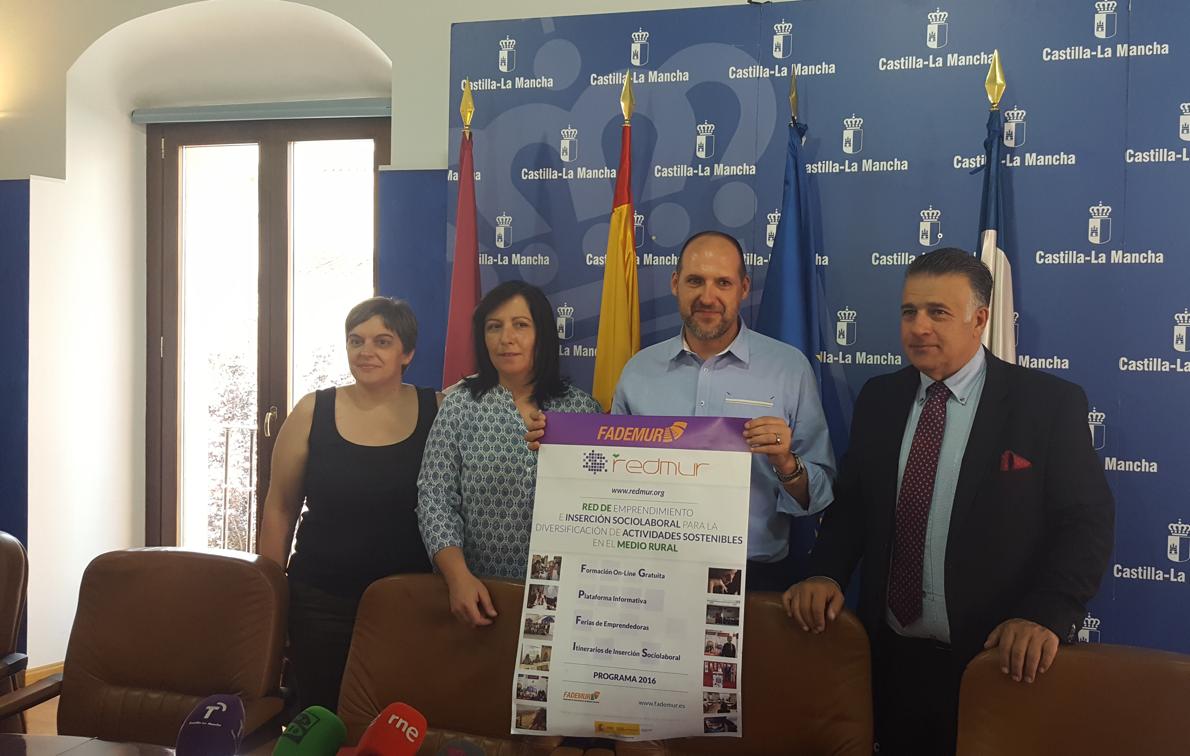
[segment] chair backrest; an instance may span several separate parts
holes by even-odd
[[[8,533],[0,531],[0,656],[15,652],[26,604],[28,576],[28,562],[26,552],[20,541]]]
[[[475,629],[463,625],[449,611],[447,590],[441,578],[434,575],[400,575],[373,582],[361,599],[341,689],[338,712],[347,727],[349,744],[355,744],[378,713],[392,702],[405,702],[425,714],[430,730],[422,751],[434,753],[444,740],[463,735],[490,754],[550,753],[561,739],[510,735],[510,709],[523,589],[522,583],[502,580],[485,580],[500,619],[491,626]]]
[[[283,704],[277,695],[288,602],[287,584],[280,567],[264,557],[238,552],[199,552],[176,549],[132,549],[104,554],[94,559],[83,573],[77,610],[66,654],[58,718],[59,734],[91,736],[110,740],[172,745],[185,715],[203,698],[218,692],[241,695],[246,709],[245,735],[277,714]]]
[[[16,652],[27,599],[28,567],[27,555],[20,541],[8,533],[0,531],[0,656]],[[20,733],[26,731],[23,715],[16,715],[0,721],[0,733]],[[15,691],[20,681],[20,675],[15,675],[0,679],[0,695]]]
[[[994,652],[982,652],[968,667],[962,680],[957,753],[972,756],[1046,756],[1063,753],[1097,756],[1123,754],[1170,755],[1190,752],[1186,723],[1190,714],[1190,656],[1103,643],[1062,647],[1052,667],[1032,684],[1015,683],[1000,671],[998,657]]]
[[[853,614],[846,610],[821,634],[806,633],[787,616],[778,593],[754,592],[746,596],[741,677],[741,738],[696,737],[652,742],[617,743],[616,755],[627,754],[734,754],[742,756],[820,754],[871,756],[873,744],[873,724],[869,641],[863,626]]]
[[[478,736],[489,753],[550,752],[558,739],[510,737],[510,705],[521,608],[524,598],[523,585],[508,581],[485,581],[501,618],[492,626],[475,630],[462,625],[449,613],[446,589],[438,576],[387,577],[371,585],[361,602],[340,695],[339,712],[348,728],[348,743],[355,743],[381,708],[397,700],[421,710],[440,739],[462,733]],[[871,754],[872,726],[869,649],[865,631],[853,615],[844,612],[826,633],[814,636],[794,627],[775,594],[760,594],[747,597],[743,668],[743,739],[696,738],[648,743],[617,743],[616,753]]]

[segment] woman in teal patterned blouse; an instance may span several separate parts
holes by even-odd
[[[557,331],[550,304],[541,289],[517,280],[497,285],[478,305],[471,321],[478,374],[464,379],[463,386],[447,394],[427,439],[419,481],[418,521],[426,549],[447,583],[451,612],[461,621],[474,626],[489,625],[496,614],[487,590],[478,577],[525,578],[536,476],[536,454],[524,443],[525,419],[537,409],[566,413],[599,413],[602,409],[590,395],[574,387],[560,375]]]

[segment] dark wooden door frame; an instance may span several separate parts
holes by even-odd
[[[260,145],[260,173],[258,203],[260,220],[259,323],[257,523],[267,489],[273,443],[277,429],[287,414],[289,383],[290,266],[291,142],[372,137],[374,141],[374,198],[378,198],[379,168],[388,162],[390,151],[390,119],[372,118],[148,125],[146,135],[147,195],[146,464],[145,541],[147,546],[175,546],[178,542],[180,404],[179,400],[181,280],[179,262],[181,148],[188,146],[255,143]],[[271,423],[272,438],[264,437],[264,418],[271,406],[276,406],[279,414]],[[378,212],[374,209],[373,240],[378,240]],[[378,253],[373,264],[373,290],[378,277]]]

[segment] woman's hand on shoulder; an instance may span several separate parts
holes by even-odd
[[[544,436],[546,427],[546,414],[540,409],[536,409],[530,414],[525,422],[526,430],[524,437],[530,451],[537,451],[540,446],[540,439]]]

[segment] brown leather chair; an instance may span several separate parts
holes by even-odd
[[[18,651],[17,644],[26,605],[28,574],[28,562],[26,552],[20,541],[8,533],[0,532],[0,695],[14,691],[23,685],[28,656]],[[0,719],[0,733],[25,733],[23,714],[19,713],[6,719]]]
[[[465,627],[449,613],[445,586],[436,575],[390,577],[372,584],[361,601],[339,701],[339,713],[348,728],[348,743],[355,743],[379,711],[391,702],[404,701],[424,713],[431,727],[424,751],[433,754],[444,740],[466,733],[490,755],[550,753],[560,739],[509,735],[510,698],[523,593],[523,584],[507,581],[485,581],[502,621],[478,630]],[[645,743],[617,743],[615,753],[871,754],[872,724],[868,642],[861,626],[851,613],[842,614],[827,633],[813,636],[793,627],[775,594],[748,597],[744,665],[744,739],[697,738]],[[608,752],[590,749],[587,756]],[[562,748],[554,754],[579,752]]]
[[[821,634],[808,633],[795,626],[784,610],[779,594],[758,592],[747,595],[744,626],[741,700],[742,738],[699,737],[649,742],[625,742],[616,744],[616,755],[734,754],[751,756],[831,754],[871,756],[873,745],[873,724],[869,642],[860,621],[846,610]]]
[[[361,599],[341,689],[338,711],[347,728],[347,743],[355,744],[381,709],[396,701],[408,703],[425,715],[430,727],[421,752],[435,754],[444,742],[459,737],[479,745],[488,756],[516,756],[534,754],[577,756],[583,750],[560,746],[561,738],[510,735],[510,707],[521,607],[524,597],[522,583],[502,580],[485,581],[501,620],[488,627],[474,630],[461,624],[449,611],[446,588],[440,577],[433,575],[405,575],[383,578],[370,586]],[[587,751],[588,756],[597,756],[601,751]]]
[[[203,698],[216,693],[235,693],[243,699],[246,711],[245,735],[279,715],[283,704],[278,692],[288,596],[287,585],[279,567],[266,558],[236,551],[198,552],[175,549],[134,549],[103,554],[92,561],[83,573],[77,610],[66,653],[63,673],[0,698],[0,717],[15,705],[23,709],[59,694],[58,734],[96,737],[108,740],[172,745],[185,715]]]
[[[957,753],[961,756],[1049,756],[1053,754],[1079,754],[1083,756],[1119,756],[1127,753],[1154,756],[1190,753],[1187,719],[1190,714],[1190,656],[1104,643],[1062,647],[1052,667],[1032,684],[1016,683],[1000,671],[998,657],[994,652],[983,652],[966,668],[961,687]]]

